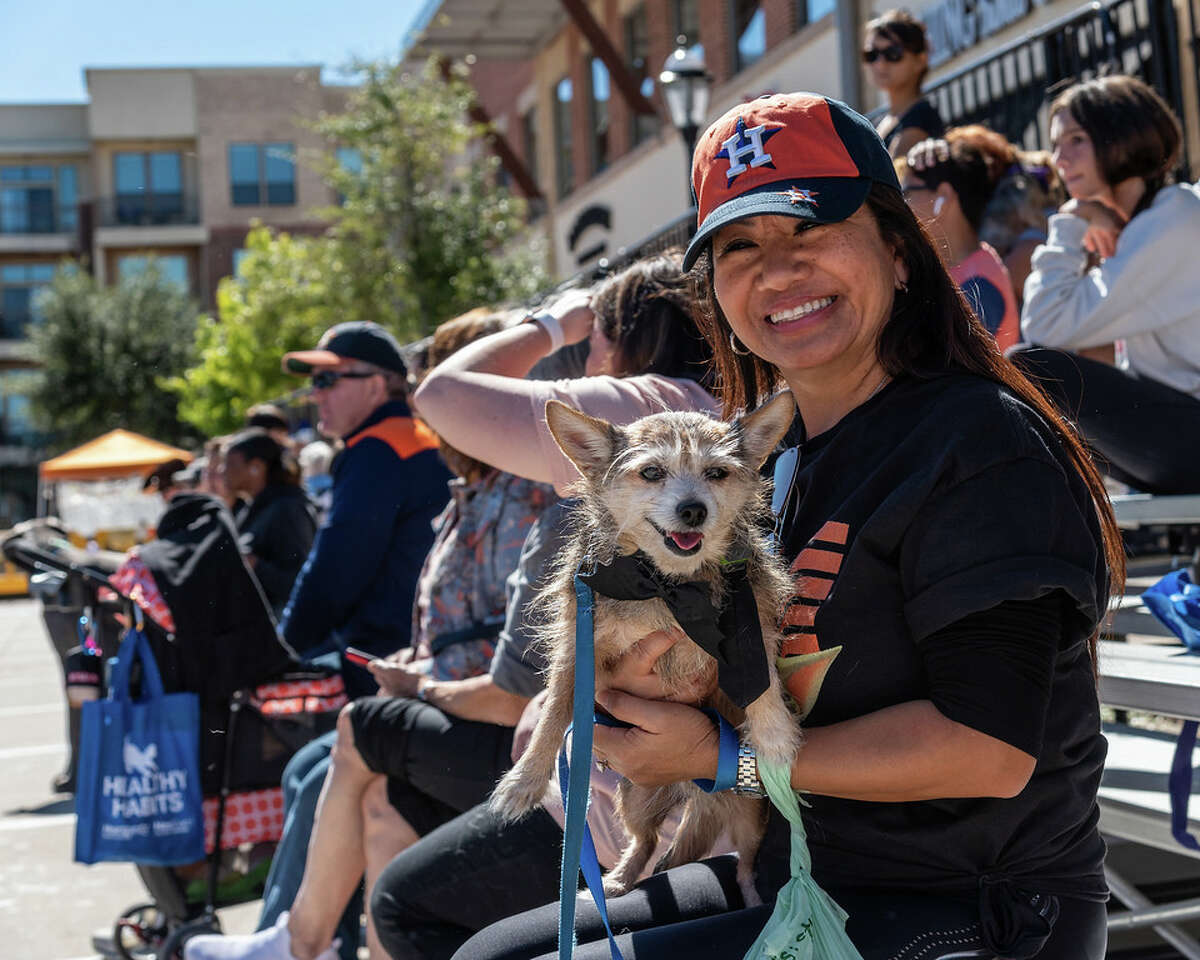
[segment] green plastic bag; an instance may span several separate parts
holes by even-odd
[[[791,787],[790,770],[786,764],[775,764],[759,760],[759,772],[770,799],[791,823],[791,878],[779,892],[774,911],[763,930],[746,955],[745,960],[863,960],[845,932],[846,913],[813,879],[810,872],[811,862],[797,796]]]

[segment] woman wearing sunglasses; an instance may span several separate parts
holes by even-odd
[[[892,157],[904,157],[910,148],[926,138],[941,136],[945,126],[932,102],[922,97],[921,86],[928,71],[928,43],[924,24],[905,10],[890,10],[867,24],[865,30],[866,40],[862,55],[875,86],[885,94],[888,102],[888,112],[878,121],[877,130]]]
[[[791,768],[754,762],[735,788],[747,794],[764,774],[777,799],[801,790],[812,876],[849,915],[845,930],[864,960],[1020,957],[1042,960],[1102,960],[1106,945],[1105,887],[1096,795],[1105,754],[1094,673],[1097,629],[1111,586],[1123,573],[1119,537],[1101,480],[1079,441],[1041,393],[1006,360],[967,306],[900,191],[890,158],[868,121],[837,101],[802,93],[764,97],[728,111],[700,139],[692,163],[700,227],[684,258],[701,290],[703,328],[714,352],[726,413],[757,404],[786,384],[798,404],[797,451],[777,463],[779,546],[796,579],[796,593],[784,612],[784,656],[829,652],[823,684],[812,666],[784,675],[788,692],[812,705]],[[624,958],[743,957],[767,924],[778,892],[791,871],[786,823],[773,807],[755,868],[764,906],[744,909],[727,858],[667,870],[607,907]],[[631,729],[595,728],[595,753],[635,784],[666,784],[717,775],[721,738],[709,718],[689,705],[643,699],[610,689],[597,699]],[[463,945],[455,960],[541,957],[553,950],[557,905],[494,924]],[[749,957],[814,956],[815,913],[785,914],[794,899],[781,896],[771,944],[755,946]],[[608,958],[603,926],[580,905],[578,960]],[[755,127],[771,165],[724,146]]]

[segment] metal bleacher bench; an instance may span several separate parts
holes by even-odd
[[[1105,706],[1185,719],[1200,719],[1200,656],[1191,654],[1141,603],[1140,592],[1168,568],[1160,558],[1160,565],[1132,563],[1127,594],[1118,602],[1106,632],[1099,649],[1100,699]],[[1167,781],[1175,746],[1175,736],[1113,723],[1104,727],[1110,749],[1100,793],[1100,828],[1105,835],[1200,860],[1200,852],[1189,850],[1176,841],[1171,831]],[[1187,960],[1200,960],[1200,944],[1176,923],[1200,917],[1200,897],[1156,905],[1110,866],[1105,869],[1111,890],[1128,909],[1110,914],[1109,931],[1149,926]],[[1125,529],[1152,526],[1178,526],[1200,524],[1200,495],[1184,496],[1119,495],[1112,500],[1118,524]],[[1200,837],[1200,821],[1189,817],[1189,830]],[[1125,642],[1131,636],[1143,637],[1143,642]]]
[[[1107,725],[1104,731],[1110,746],[1100,793],[1100,829],[1105,835],[1199,859],[1200,854],[1177,843],[1171,833],[1167,778],[1174,750],[1174,736],[1120,725]],[[1100,700],[1108,706],[1188,719],[1200,719],[1200,656],[1193,656],[1181,645],[1171,646],[1106,640],[1100,642]],[[1200,960],[1200,944],[1174,923],[1200,917],[1200,898],[1155,905],[1109,866],[1105,869],[1111,890],[1130,909],[1110,914],[1109,930],[1149,926],[1188,960]],[[1200,821],[1189,817],[1189,830],[1200,837]]]

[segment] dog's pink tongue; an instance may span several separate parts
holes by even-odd
[[[696,532],[679,532],[673,531],[668,534],[681,550],[692,550],[702,539],[703,534]]]

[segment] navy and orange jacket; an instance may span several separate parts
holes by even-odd
[[[283,616],[282,633],[290,645],[300,653],[354,646],[382,656],[409,645],[415,583],[434,537],[432,522],[447,503],[449,473],[439,458],[435,434],[413,417],[404,401],[388,401],[343,439],[346,447],[333,465],[332,505],[295,584]],[[376,686],[365,670],[347,670],[347,685],[364,687],[351,693],[374,693]]]

